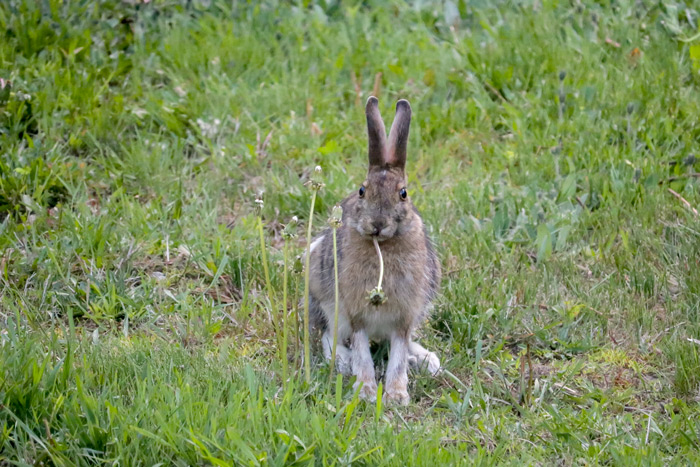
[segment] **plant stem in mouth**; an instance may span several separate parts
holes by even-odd
[[[377,239],[373,238],[374,247],[379,259],[380,271],[378,284],[376,288],[369,292],[368,301],[369,299],[370,303],[376,306],[380,305],[386,302],[387,298],[382,289],[383,275],[384,271],[384,267],[382,254]]]
[[[382,287],[384,268],[383,259],[381,251],[379,247],[378,241],[375,236],[373,240],[374,247],[379,259],[380,266],[380,270],[378,283],[377,287],[380,291]]]

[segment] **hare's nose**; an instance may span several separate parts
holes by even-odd
[[[371,233],[375,236],[378,236],[381,231],[384,227],[384,222],[382,221],[373,221],[372,223],[373,229],[373,233]]]

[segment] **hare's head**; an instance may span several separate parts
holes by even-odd
[[[366,113],[369,143],[369,167],[367,177],[357,191],[347,224],[369,239],[376,237],[380,242],[403,234],[410,231],[417,216],[409,197],[405,171],[407,143],[411,117],[411,108],[407,100],[399,100],[396,106],[396,115],[387,140],[385,128],[379,111],[377,98],[373,96],[368,99],[366,106]]]

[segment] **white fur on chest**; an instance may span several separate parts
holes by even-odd
[[[364,314],[365,331],[370,339],[374,341],[378,341],[389,340],[396,329],[396,317],[401,311],[393,309],[385,304],[377,306],[369,305]]]

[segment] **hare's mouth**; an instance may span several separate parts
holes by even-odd
[[[375,222],[377,223],[359,222],[349,222],[348,226],[354,230],[366,240],[371,241],[375,239],[380,242],[388,240],[396,236],[397,232],[397,226],[390,224]]]
[[[395,231],[392,229],[384,229],[380,231],[366,231],[358,229],[359,232],[363,237],[369,241],[373,241],[375,239],[380,243],[387,240],[392,239],[395,235]]]

